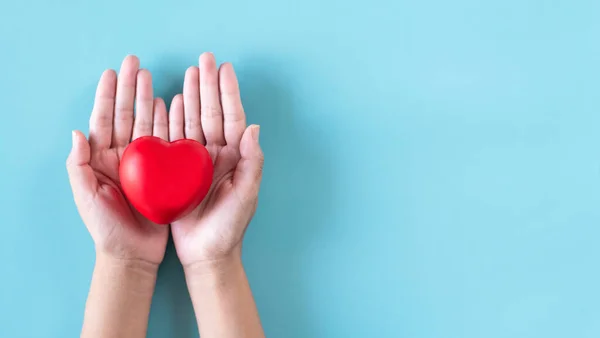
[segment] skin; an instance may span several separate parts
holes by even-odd
[[[177,252],[184,267],[188,286],[202,337],[264,337],[257,311],[241,261],[241,246],[243,235],[256,209],[258,192],[262,174],[263,155],[258,142],[259,126],[246,126],[236,77],[231,64],[223,64],[218,71],[213,54],[205,53],[200,58],[199,67],[192,67],[186,72],[183,95],[174,97],[168,116],[163,99],[153,98],[151,74],[146,70],[139,68],[139,60],[134,56],[125,57],[118,76],[113,70],[106,70],[100,79],[90,120],[89,140],[79,131],[73,131],[73,146],[66,164],[75,202],[82,218],[95,243],[96,261],[85,312],[81,337],[145,337],[158,268],[163,259],[169,232],[169,226],[153,224],[138,213],[127,201],[122,192],[118,175],[119,160],[127,144],[138,137],[152,135],[171,141],[186,137],[206,144],[215,165],[214,184],[202,204],[186,217],[172,224],[171,229]]]

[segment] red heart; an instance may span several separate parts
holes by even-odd
[[[158,224],[167,224],[186,215],[199,205],[208,192],[212,182],[213,172],[213,166],[211,158],[205,147],[197,141],[186,139],[178,140],[170,143],[157,137],[147,136],[137,139],[129,144],[122,155],[119,170],[119,174],[122,188],[129,201],[143,216]]]

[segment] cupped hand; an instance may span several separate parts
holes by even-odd
[[[225,62],[218,70],[214,56],[210,53],[205,53],[200,56],[199,67],[190,67],[185,74],[183,94],[176,96],[173,100],[169,117],[169,140],[173,141],[183,138],[193,139],[206,145],[214,164],[214,177],[211,189],[201,204],[187,216],[171,224],[171,229],[177,253],[184,267],[197,263],[214,261],[241,254],[241,245],[244,233],[256,210],[263,163],[263,154],[259,144],[259,125],[247,126],[236,76],[231,64]]]
[[[67,161],[67,168],[74,197],[78,210],[94,241],[97,252],[117,259],[138,260],[158,265],[163,259],[168,238],[168,226],[154,224],[137,212],[127,201],[122,191],[118,174],[119,163],[124,150],[131,140],[142,136],[153,135],[168,140],[168,120],[164,100],[153,98],[152,80],[149,71],[139,68],[139,59],[134,56],[128,56],[123,61],[118,78],[114,70],[108,70],[103,73],[98,84],[94,106],[90,119],[89,141],[80,131],[73,131],[73,146]],[[134,118],[134,100],[136,111]]]

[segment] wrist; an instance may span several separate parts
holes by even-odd
[[[184,268],[185,275],[188,282],[194,282],[206,280],[218,280],[226,278],[231,275],[236,275],[239,271],[243,272],[243,266],[240,254],[232,254],[230,255],[224,256],[214,259],[199,261],[185,265]]]
[[[149,313],[155,286],[158,266],[149,262],[131,259],[116,258],[105,253],[97,252],[90,290],[86,304],[86,309],[81,337],[138,337],[145,336]]]
[[[136,291],[141,293],[148,292],[153,292],[158,271],[158,265],[147,261],[136,259],[119,258],[100,252],[96,254],[96,259],[94,271],[94,275],[102,279],[108,280],[112,283],[121,287],[126,288],[130,287]]]

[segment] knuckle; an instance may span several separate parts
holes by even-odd
[[[243,112],[237,111],[227,112],[227,110],[224,111],[225,122],[239,122],[244,120],[245,119],[245,115]]]
[[[69,175],[75,166],[75,162],[74,155],[71,153],[70,153],[67,158],[65,162],[65,166],[66,168]]]
[[[168,127],[168,125],[167,121],[162,119],[159,119],[154,121],[154,126],[164,128],[164,127]]]
[[[153,125],[151,120],[147,119],[139,118],[141,119],[136,119],[136,124],[138,128],[146,130],[147,129],[151,129]]]
[[[95,105],[99,107],[113,107],[115,103],[115,96],[111,94],[101,94],[103,93],[96,95],[95,101]]]
[[[259,147],[258,152],[258,156],[257,154],[258,161],[260,165],[261,170],[263,169],[265,160],[264,152]]]
[[[259,163],[259,170],[261,173],[264,169],[264,167],[265,161],[264,154],[261,152],[258,159]]]
[[[191,92],[188,90],[184,90],[184,92],[182,95],[182,99],[187,107],[191,107],[191,105],[192,105],[196,106],[194,108],[198,109],[199,107],[199,97],[197,92]]]
[[[214,118],[222,115],[222,111],[220,106],[218,105],[206,105],[201,108],[201,112],[202,116],[206,116],[208,118]]]
[[[118,106],[116,108],[115,120],[122,121],[129,121],[133,120],[133,118],[134,112],[132,107],[128,107]]]
[[[113,120],[112,115],[104,114],[97,114],[91,122],[90,120],[90,125],[95,125],[99,127],[108,127],[112,126]]]
[[[258,159],[258,169],[256,172],[255,180],[258,181],[260,181],[261,180],[264,169],[264,156],[261,154]]]
[[[198,129],[201,125],[201,120],[195,117],[187,116],[185,118],[185,128],[188,130],[194,129]]]

